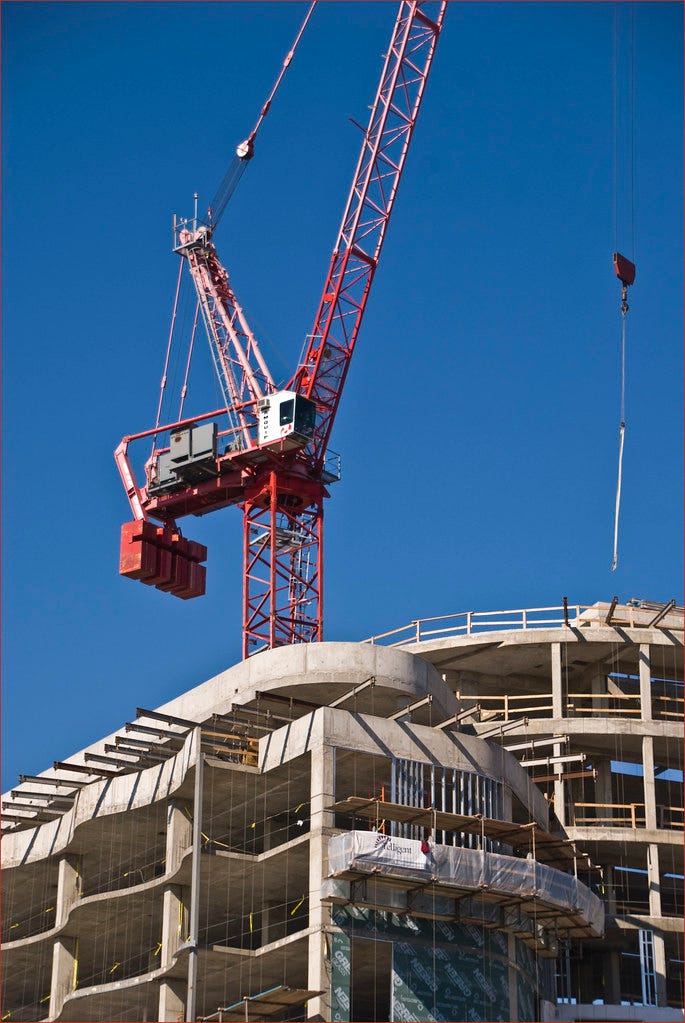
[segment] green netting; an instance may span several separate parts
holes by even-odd
[[[456,1021],[504,1023],[510,1019],[508,941],[507,934],[470,925],[427,920],[351,907],[336,907],[332,914],[332,922],[345,931],[332,934],[331,957],[331,1018],[334,1023],[350,1021],[353,979],[352,970],[351,941],[352,936],[393,942],[390,1018],[394,1023]],[[517,942],[517,995],[520,1020],[535,1020],[537,982],[546,990],[549,974],[546,963],[537,963],[534,955],[522,942]]]
[[[332,1023],[346,1023],[350,1020],[351,994],[350,988],[351,980],[351,947],[349,935],[345,933],[334,932],[332,936],[331,949],[331,1015]]]

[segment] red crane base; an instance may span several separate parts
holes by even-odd
[[[244,504],[244,586],[243,657],[263,649],[289,644],[321,641],[323,637],[323,500],[327,493],[322,485],[273,471],[248,490]]]

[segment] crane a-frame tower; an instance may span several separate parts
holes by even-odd
[[[198,516],[234,504],[243,510],[243,655],[285,644],[319,641],[323,639],[323,518],[327,486],[339,477],[339,460],[328,451],[329,440],[382,248],[445,13],[446,2],[401,2],[314,321],[299,364],[286,386],[278,390],[213,244],[214,223],[194,218],[174,223],[175,248],[192,278],[225,405],[203,415],[163,425],[124,438],[114,454],[135,518],[122,527],[120,572],[185,599],[204,594],[206,547],[183,538],[176,520],[188,515]],[[131,442],[152,436],[154,449],[145,467],[145,484],[137,484],[129,455]],[[251,137],[237,154],[244,161],[252,155]]]

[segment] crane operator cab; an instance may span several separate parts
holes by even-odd
[[[258,441],[259,447],[278,446],[279,450],[288,451],[304,447],[313,439],[316,416],[316,406],[314,402],[295,392],[289,391],[281,391],[258,400]]]

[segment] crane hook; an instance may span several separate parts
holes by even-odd
[[[621,307],[621,311],[624,317],[629,308],[627,301],[627,288],[634,283],[636,272],[635,264],[616,251],[613,256],[613,263],[616,275],[622,283]]]

